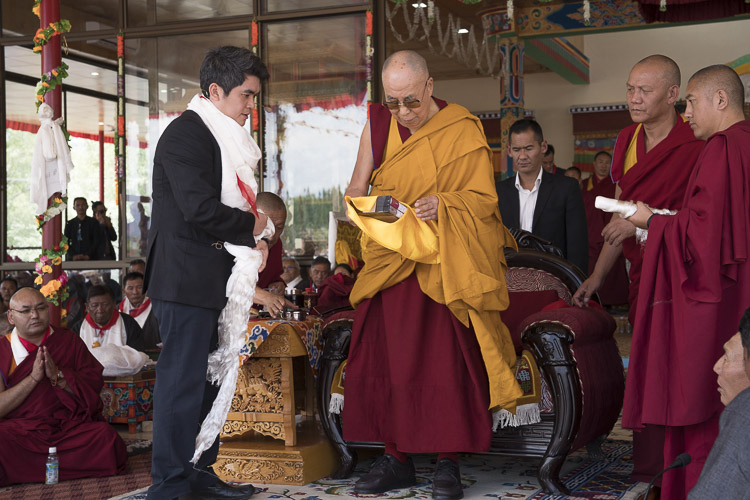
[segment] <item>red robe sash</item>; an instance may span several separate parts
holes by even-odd
[[[113,327],[116,323],[119,317],[119,311],[115,310],[112,315],[109,321],[104,325],[100,327],[94,320],[88,312],[86,315],[85,320],[93,329],[97,330],[98,334],[101,336],[108,330]]]
[[[50,334],[51,330],[49,326],[42,340],[38,345],[34,344],[19,336],[18,338],[21,343],[29,354],[35,352],[38,347],[44,344],[44,343],[48,338]]]
[[[125,307],[126,299],[123,299],[120,304],[118,310],[127,314],[134,318],[138,317],[141,314],[146,310],[147,310],[151,302],[150,298],[146,298],[140,305],[134,308],[130,311],[125,311]],[[90,322],[90,324],[96,328],[99,327]],[[110,328],[115,324],[111,323],[113,324],[106,328]],[[115,318],[114,318],[116,323],[116,316]]]
[[[750,196],[750,121],[742,121],[708,139],[690,179],[681,210],[674,216],[655,216],[651,222],[645,252],[623,413],[623,427],[638,428],[646,424],[660,424],[670,426],[688,426],[706,421],[722,408],[712,367],[722,353],[722,346],[737,330],[739,319],[750,303]]]
[[[611,173],[612,179],[622,189],[620,200],[638,200],[656,208],[680,209],[688,181],[704,143],[696,138],[687,122],[678,115],[675,124],[668,136],[646,154],[645,147],[645,136],[642,129],[636,140],[637,156],[638,161],[625,174],[624,165],[626,153],[637,128],[637,123],[622,130],[618,136],[613,153]],[[622,243],[623,255],[631,262],[629,299],[630,311],[629,316],[632,324],[635,318],[637,297],[642,265],[642,249],[633,236]]]

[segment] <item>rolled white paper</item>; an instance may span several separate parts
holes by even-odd
[[[633,202],[617,200],[601,196],[597,196],[595,200],[595,207],[606,212],[613,213],[617,213],[624,218],[627,218],[633,215],[637,210],[637,205]]]

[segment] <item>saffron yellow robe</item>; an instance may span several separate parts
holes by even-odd
[[[509,301],[505,277],[507,268],[503,251],[506,244],[515,248],[515,241],[502,224],[494,183],[491,155],[480,121],[460,105],[448,104],[402,144],[389,140],[386,160],[371,174],[371,197],[347,199],[349,204],[365,210],[372,208],[374,196],[389,195],[411,207],[420,198],[435,195],[439,201],[437,221],[421,222],[412,211],[397,222],[389,224],[375,219],[358,216],[350,205],[348,214],[362,229],[362,256],[365,264],[351,293],[351,301],[354,306],[416,273],[422,291],[434,301],[446,305],[465,326],[472,326],[476,334],[489,378],[490,406],[514,410],[516,399],[523,394],[510,367],[515,364],[516,356],[508,329],[501,320],[500,311],[507,309]]]

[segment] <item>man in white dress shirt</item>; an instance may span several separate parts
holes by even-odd
[[[586,273],[588,269],[588,239],[586,218],[583,199],[579,186],[575,179],[546,172],[542,167],[542,160],[548,148],[540,125],[534,120],[522,119],[515,122],[509,130],[509,143],[508,154],[512,161],[512,166],[518,175],[496,183],[499,206],[504,224],[509,228],[520,228],[548,240],[562,251],[564,256]]]

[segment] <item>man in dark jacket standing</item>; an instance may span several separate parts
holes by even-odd
[[[562,251],[564,256],[580,268],[583,273],[588,272],[588,243],[587,224],[582,194],[576,181],[563,175],[550,174],[542,168],[542,159],[547,147],[540,124],[532,120],[523,119],[515,122],[509,129],[509,155],[513,161],[513,168],[518,174],[496,184],[499,206],[503,222],[509,228],[520,228],[548,240]]]
[[[201,95],[194,98],[212,109],[215,117],[237,123],[223,123],[218,137],[212,132],[211,123],[196,111],[188,110],[170,124],[161,136],[154,157],[153,180],[153,205],[144,291],[148,291],[159,324],[163,347],[157,366],[152,479],[147,499],[171,499],[186,495],[193,499],[249,498],[254,491],[252,486],[232,487],[220,481],[209,466],[215,462],[219,445],[218,438],[193,466],[191,462],[199,426],[210,409],[218,389],[206,381],[208,355],[218,344],[217,326],[221,310],[226,304],[226,287],[234,259],[223,247],[225,242],[257,248],[263,252],[263,263],[267,257],[267,242],[254,239],[267,225],[267,217],[224,204],[224,189],[233,188],[226,179],[239,183],[239,176],[227,176],[225,172],[234,156],[218,145],[234,134],[240,133],[255,104],[255,99],[268,72],[262,61],[247,48],[221,47],[209,51],[200,68]]]

